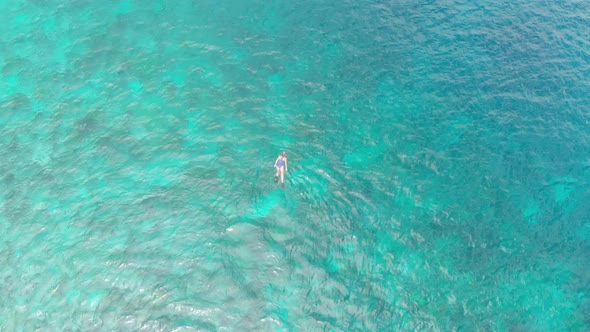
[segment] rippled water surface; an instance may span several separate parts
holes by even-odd
[[[590,132],[588,118],[590,111],[590,5],[583,1],[514,1],[502,4],[490,1],[445,1],[411,2],[367,0],[229,1],[104,1],[0,0],[0,330],[47,331],[525,331],[590,330]],[[282,149],[290,154],[285,190],[273,182],[273,162]]]

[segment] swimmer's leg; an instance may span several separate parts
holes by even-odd
[[[278,183],[279,169],[279,167],[275,166],[276,171],[274,179],[275,183]]]
[[[284,183],[284,167],[281,167],[280,170],[281,179],[281,183],[285,184]]]

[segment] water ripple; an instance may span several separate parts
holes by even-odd
[[[560,3],[517,2],[480,4],[468,2],[405,4],[347,1],[302,1],[296,3],[184,1],[121,2],[105,5],[81,1],[61,5],[53,1],[29,1],[16,5],[0,0],[5,25],[0,27],[1,121],[0,251],[2,255],[0,330],[60,329],[173,331],[198,330],[433,330],[587,330],[589,249],[587,160],[590,138],[587,131],[588,9],[582,2]],[[289,151],[289,169],[284,190],[273,181],[273,161],[281,150]]]

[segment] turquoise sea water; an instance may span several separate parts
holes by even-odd
[[[0,0],[0,263],[0,331],[590,331],[590,107],[590,6],[587,2],[515,1],[504,3],[490,1],[386,2],[373,0],[267,1],[179,1]],[[290,154],[285,190],[273,182],[273,162],[282,149]]]

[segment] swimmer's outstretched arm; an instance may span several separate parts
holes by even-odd
[[[285,160],[285,171],[288,171],[288,165],[287,158],[283,159]]]
[[[278,160],[279,160],[280,156],[278,157],[277,158],[275,161],[274,165],[276,168],[277,164]]]

